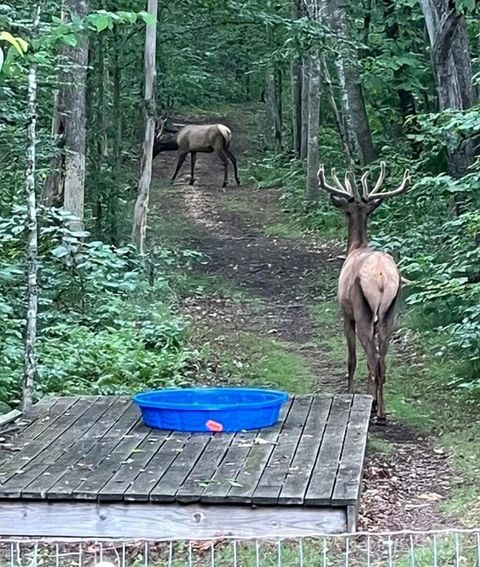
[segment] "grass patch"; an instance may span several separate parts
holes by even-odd
[[[263,234],[268,237],[277,237],[292,240],[296,240],[305,238],[304,230],[301,225],[290,216],[283,212],[273,208],[259,210],[252,206],[252,202],[248,194],[231,193],[229,197],[224,200],[224,205],[225,209],[233,213],[237,213],[252,218],[261,214],[262,218],[258,225],[263,226]]]
[[[367,449],[368,453],[373,454],[389,455],[395,453],[395,446],[388,441],[379,437],[375,436],[375,434],[371,434],[368,438],[367,445]]]
[[[266,236],[275,237],[293,240],[300,239],[304,238],[304,234],[301,227],[290,221],[286,219],[272,224],[272,225],[266,227],[264,232]]]
[[[149,225],[151,229],[148,232],[148,237],[152,242],[150,248],[157,243],[172,250],[182,251],[188,248],[193,239],[198,238],[201,233],[201,228],[196,226],[187,218],[180,215],[169,215],[161,214],[161,196],[156,204],[156,201],[152,206],[152,212],[149,217]]]
[[[228,197],[224,199],[223,203],[226,210],[230,212],[238,213],[247,214],[252,212],[252,203],[246,199],[240,198],[238,193],[234,195],[232,194]]]
[[[184,272],[179,275],[177,292],[183,297],[188,297],[193,295],[200,296],[212,296],[227,297],[235,301],[254,301],[254,299],[249,297],[247,291],[236,283],[229,279],[207,274],[203,274],[193,271],[189,272]]]
[[[248,333],[237,336],[237,355],[225,354],[222,363],[223,368],[231,375],[233,379],[248,385],[277,388],[286,390],[293,394],[303,394],[311,392],[314,388],[315,382],[315,376],[308,363],[303,356],[292,351],[289,345],[284,342]]]

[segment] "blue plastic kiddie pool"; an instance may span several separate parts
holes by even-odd
[[[278,421],[281,407],[288,399],[288,394],[282,391],[264,389],[220,387],[222,388],[201,388],[167,389],[136,394],[132,399],[141,409],[143,420],[146,425],[154,428],[177,431],[198,432],[232,432],[255,429],[271,426]]]

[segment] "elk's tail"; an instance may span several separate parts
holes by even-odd
[[[224,142],[224,147],[228,149],[230,145],[232,137],[232,134],[230,129],[224,125],[220,124],[217,124],[218,128],[223,138]]]

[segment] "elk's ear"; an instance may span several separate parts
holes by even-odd
[[[330,196],[331,202],[334,206],[344,211],[348,210],[349,204],[349,200],[346,198],[331,194]]]
[[[369,215],[382,203],[382,199],[378,198],[374,198],[376,199],[373,199],[367,203],[367,214]]]

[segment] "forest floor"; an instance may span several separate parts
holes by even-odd
[[[343,243],[306,235],[282,213],[279,189],[258,189],[247,184],[221,189],[223,170],[217,158],[208,154],[198,154],[195,185],[188,185],[190,164],[186,161],[176,182],[172,185],[166,180],[174,169],[175,153],[163,153],[155,160],[151,218],[152,238],[179,250],[196,250],[203,256],[179,282],[181,290],[181,312],[191,323],[192,343],[205,352],[207,367],[199,370],[202,383],[254,384],[284,388],[291,393],[345,392],[345,347],[334,292],[343,250]],[[387,410],[392,412],[386,426],[371,425],[364,477],[364,486],[360,515],[360,528],[368,530],[429,529],[460,524],[455,503],[471,496],[465,489],[465,480],[451,464],[449,450],[441,446],[439,438],[428,433],[429,428],[416,426],[422,419],[408,419],[413,415],[428,421],[428,412],[422,412],[422,392],[414,393],[409,382],[424,377],[423,359],[413,342],[398,332],[393,341],[387,388]],[[223,122],[233,130],[233,150],[242,165],[252,153],[247,131],[255,125],[233,113],[226,116],[182,117],[190,122]],[[357,372],[357,392],[366,391],[365,370],[363,364]],[[480,515],[479,499],[467,503],[477,519]]]

